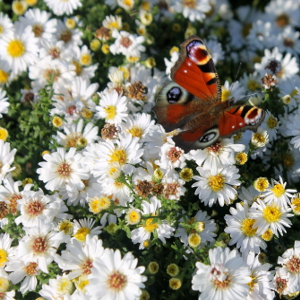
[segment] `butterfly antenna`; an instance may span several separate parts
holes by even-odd
[[[250,97],[254,95],[260,94],[264,93],[262,94],[266,93],[264,91],[260,91],[258,92],[246,95],[243,96],[236,100],[236,101],[240,101],[238,100],[245,98],[246,97]]]
[[[237,77],[241,69],[242,64],[241,61],[238,67],[238,69],[235,76],[233,84],[231,85],[230,92],[231,92],[237,80]]]

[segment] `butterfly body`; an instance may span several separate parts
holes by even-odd
[[[233,105],[233,99],[221,100],[221,87],[217,73],[212,59],[205,45],[201,39],[195,36],[190,36],[181,46],[182,50],[180,56],[171,71],[171,77],[173,81],[169,82],[163,87],[158,95],[157,102],[153,109],[155,112],[159,123],[164,127],[167,132],[177,130],[177,134],[173,139],[177,145],[186,151],[193,149],[203,149],[213,144],[220,138],[228,137],[237,132],[250,129],[255,131],[264,119],[264,111],[259,108],[247,105]]]

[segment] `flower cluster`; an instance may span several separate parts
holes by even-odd
[[[300,242],[299,234],[300,196],[299,192],[300,164],[300,79],[299,75],[300,35],[300,1],[274,0],[242,6],[227,0],[145,0],[137,2],[130,0],[103,0],[96,4],[92,1],[68,0],[15,0],[11,6],[0,1],[0,299],[63,299],[67,300],[138,299],[257,299],[296,298],[300,292]],[[204,149],[185,151],[176,144],[177,131],[165,132],[167,124],[158,124],[152,111],[162,87],[170,80],[171,70],[179,58],[179,45],[191,35],[201,36],[217,68],[222,86],[219,101],[232,100],[233,106],[246,103],[264,109],[265,119],[255,132],[248,130],[221,138]]]

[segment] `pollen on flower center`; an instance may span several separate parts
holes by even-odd
[[[177,150],[177,148],[176,147],[172,147],[168,152],[167,155],[169,159],[173,162],[175,162],[180,159],[182,152],[181,150]]]
[[[279,221],[282,214],[280,210],[279,206],[275,205],[271,206],[267,206],[263,211],[263,216],[265,220],[269,223],[271,223]]]
[[[25,52],[26,49],[22,41],[18,40],[14,40],[8,43],[7,50],[10,56],[14,57],[18,57],[22,56]]]
[[[253,140],[257,143],[265,143],[265,137],[260,133],[256,132],[255,134],[254,132]]]
[[[267,123],[266,121],[268,127],[272,129],[276,127],[278,122],[277,121],[273,116],[270,116],[267,121]]]
[[[129,130],[128,128],[128,133],[129,133],[134,137],[136,137],[141,138],[143,135],[143,129],[141,127],[137,126],[132,126]]]
[[[197,1],[195,0],[183,0],[183,6],[185,6],[189,8],[193,9],[197,7]]]
[[[44,237],[38,237],[33,240],[32,245],[32,250],[37,254],[41,254],[47,251],[48,247],[48,245],[47,238],[43,236]]]
[[[58,40],[61,40],[65,42],[66,43],[68,43],[72,38],[72,34],[70,30],[66,30],[62,32]]]
[[[123,274],[117,271],[114,271],[113,273],[109,275],[107,281],[106,281],[108,288],[109,288],[114,291],[117,292],[125,288],[125,287],[127,283],[127,277]]]
[[[82,137],[82,133],[78,132],[73,132],[75,133],[69,133],[71,134],[67,135],[64,141],[64,146],[67,147],[75,147],[75,149],[77,145],[77,141]]]
[[[93,267],[93,261],[91,259],[87,258],[83,263],[81,266],[81,268],[83,272],[83,274],[87,275],[91,274],[91,270]]]
[[[132,41],[127,37],[122,37],[121,41],[121,45],[126,48],[128,48],[132,43]]]
[[[50,49],[49,53],[52,57],[52,59],[55,59],[60,57],[60,55],[61,51],[57,48],[55,47],[51,49]]]
[[[90,229],[85,227],[83,227],[79,229],[74,236],[77,240],[81,242],[85,241],[86,237],[86,235],[90,233]]]
[[[6,263],[8,260],[8,255],[6,251],[2,249],[0,249],[0,267],[3,267]]]
[[[127,155],[125,150],[121,149],[114,149],[110,155],[109,154],[110,159],[107,161],[110,163],[117,162],[121,165],[125,164],[127,160]]]
[[[34,202],[29,202],[27,206],[26,207],[26,212],[31,216],[37,216],[41,214],[45,207],[45,205],[40,201],[32,201]]]
[[[85,66],[87,66],[91,64],[92,60],[90,55],[89,54],[86,54],[82,55],[81,59],[81,63]]]
[[[153,224],[153,220],[154,219],[150,218],[146,220],[146,223],[144,227],[147,232],[152,232],[159,227],[158,226],[158,225],[155,221]]]
[[[6,72],[2,70],[0,70],[0,83],[4,84],[6,83],[8,79],[9,73]]]
[[[69,164],[65,162],[64,162],[62,163],[58,166],[58,167],[56,171],[60,177],[69,178],[70,174],[71,174],[72,170]]]
[[[275,184],[273,188],[270,188],[276,197],[280,197],[285,193],[285,189],[284,189],[283,185],[279,184]]]
[[[286,265],[286,267],[288,271],[289,272],[293,274],[299,274],[300,272],[300,258],[296,256],[293,256],[288,262]]]
[[[109,107],[108,105],[105,109],[104,107],[105,114],[106,112],[106,119],[113,119],[116,115],[116,107],[111,105]]]
[[[34,31],[35,37],[39,37],[43,34],[44,30],[43,26],[39,24],[34,24],[36,25],[33,25],[32,29],[33,33]]]
[[[255,235],[257,230],[257,228],[253,228],[255,221],[256,220],[247,218],[246,219],[242,221],[241,228],[241,230],[245,236],[251,236],[251,237]]]
[[[225,280],[221,281],[217,279],[214,279],[212,283],[214,284],[216,288],[221,289],[227,289],[229,285],[230,286],[231,285],[231,281],[229,276],[227,276]]]
[[[221,100],[224,101],[225,101],[230,98],[231,95],[231,91],[228,90],[223,88],[222,91],[222,95]]]
[[[219,142],[216,143],[206,148],[206,151],[209,152],[219,153],[222,148],[222,144]]]
[[[226,180],[225,176],[221,174],[216,174],[218,175],[210,176],[208,179],[208,184],[211,189],[215,192],[217,192],[223,189],[225,185]]]
[[[30,262],[28,265],[23,268],[26,274],[30,276],[37,275],[38,273],[38,264],[34,262]]]

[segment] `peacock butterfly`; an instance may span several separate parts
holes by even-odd
[[[190,36],[186,41],[181,44],[181,52],[178,60],[171,70],[171,77],[173,81],[168,82],[161,90],[158,95],[157,103],[153,108],[159,122],[164,128],[168,132],[175,130],[176,134],[173,138],[177,146],[186,151],[193,149],[203,149],[215,143],[221,138],[229,137],[235,133],[249,129],[255,131],[264,119],[265,114],[263,110],[257,107],[248,105],[233,105],[233,99],[221,100],[221,87],[216,69],[211,56],[208,51],[203,41],[198,36]]]

